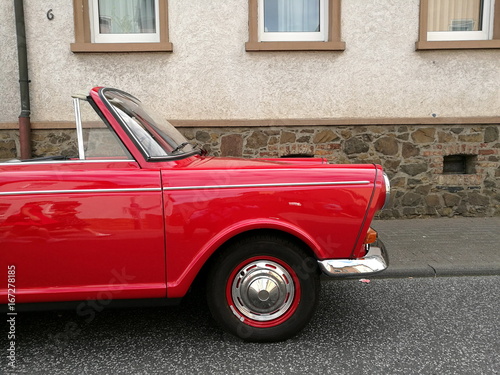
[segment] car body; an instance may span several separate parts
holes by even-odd
[[[382,208],[389,196],[389,182],[380,165],[336,165],[319,158],[277,159],[250,159],[211,157],[198,147],[190,144],[173,126],[155,116],[135,97],[116,89],[95,87],[89,94],[74,96],[78,155],[54,156],[25,160],[11,160],[0,164],[0,220],[1,268],[12,270],[15,283],[1,284],[0,303],[9,304],[51,303],[64,301],[154,299],[174,301],[184,297],[197,277],[204,277],[211,314],[226,330],[248,341],[271,341],[287,339],[301,330],[311,318],[318,300],[320,272],[334,277],[367,275],[384,270],[388,264],[385,249],[370,226],[375,213]]]

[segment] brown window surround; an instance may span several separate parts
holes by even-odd
[[[160,32],[160,42],[156,43],[92,43],[91,38],[89,11],[89,5],[88,0],[73,0],[75,36],[75,43],[71,43],[71,51],[75,53],[89,53],[112,52],[171,52],[173,49],[172,43],[169,42],[168,29],[168,11],[167,4],[168,0],[159,0]]]
[[[431,50],[464,49],[500,49],[500,0],[496,0],[494,12],[493,31],[493,38],[490,40],[479,40],[457,41],[427,41],[428,0],[420,0],[420,18],[419,39],[416,43],[416,50]]]
[[[323,42],[319,41],[311,41],[285,42],[281,41],[271,42],[259,42],[258,37],[258,0],[249,0],[249,39],[245,46],[247,51],[336,51],[341,51],[345,50],[345,42],[341,42],[341,34],[340,30],[341,18],[341,0],[328,0],[328,41]]]

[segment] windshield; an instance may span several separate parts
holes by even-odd
[[[137,99],[130,96],[123,92],[111,90],[103,90],[103,94],[108,103],[114,110],[144,153],[150,158],[160,158],[172,156],[176,156],[193,152],[194,148],[178,130],[167,121],[156,115]]]

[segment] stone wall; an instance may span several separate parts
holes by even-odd
[[[60,129],[56,130],[32,130],[32,156],[37,157],[55,155],[73,156],[78,154],[76,131],[67,129]],[[19,132],[15,130],[0,130],[0,161],[18,157],[19,143]]]
[[[312,156],[323,157],[332,163],[381,163],[389,176],[393,188],[391,200],[387,208],[378,215],[382,218],[397,218],[455,216],[500,216],[500,125],[401,125],[381,126],[318,126],[314,127],[208,128],[201,129],[185,128],[180,129],[187,138],[201,144],[211,155],[253,158],[293,156]],[[53,153],[69,155],[76,152],[74,137],[69,130],[36,130],[33,137],[35,143],[34,152],[36,156]],[[14,131],[2,131],[0,135],[0,158],[15,157],[16,135]],[[452,155],[462,156],[467,165],[462,173],[454,174],[443,173],[447,169],[445,157]]]
[[[324,157],[333,163],[377,163],[383,166],[390,178],[393,189],[390,205],[379,215],[383,218],[437,216],[487,216],[500,215],[500,142],[498,125],[404,126],[355,126],[275,128],[250,129],[246,128],[230,129],[224,128],[198,130],[183,129],[185,136],[202,144],[212,155],[254,157],[281,157],[289,155],[310,155]],[[464,174],[443,174],[443,158],[450,155],[465,155],[472,165]]]
[[[10,159],[16,157],[17,150],[19,149],[19,140],[18,131],[12,130],[4,130],[0,132],[0,160]]]

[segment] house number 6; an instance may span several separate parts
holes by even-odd
[[[50,9],[48,10],[46,15],[47,15],[48,20],[53,20],[54,18],[54,14],[52,13],[52,9]]]

